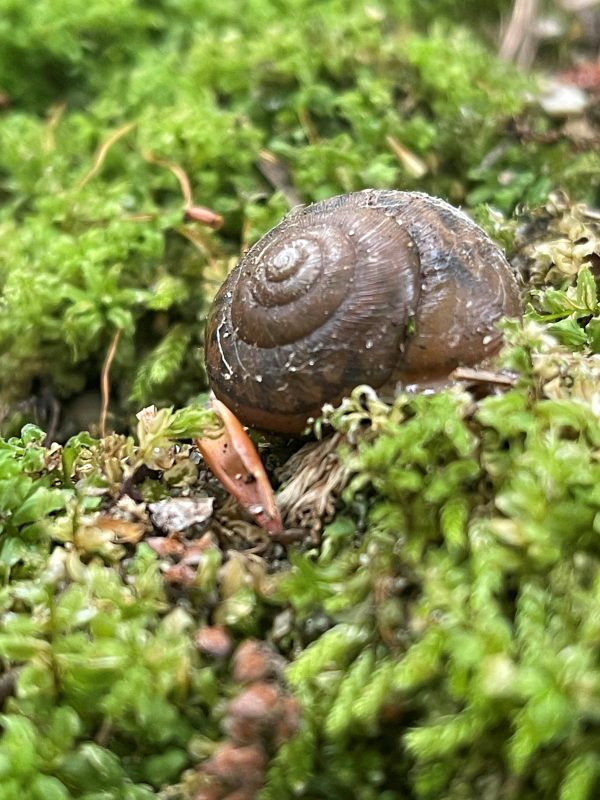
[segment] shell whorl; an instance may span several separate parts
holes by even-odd
[[[247,424],[281,432],[301,430],[308,416],[317,415],[325,402],[336,402],[358,384],[369,384],[376,388],[447,375],[458,364],[475,364],[498,349],[501,337],[494,324],[504,314],[519,314],[516,282],[503,256],[482,231],[460,211],[439,200],[417,193],[370,190],[332,198],[292,212],[247,252],[217,294],[208,321],[206,350],[209,379],[216,394]],[[488,310],[482,323],[482,302]]]

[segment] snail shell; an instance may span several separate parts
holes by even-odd
[[[206,342],[207,373],[214,392],[246,424],[274,432],[300,432],[309,417],[318,415],[324,403],[335,403],[359,384],[368,384],[382,392],[392,392],[397,384],[423,386],[445,380],[456,366],[474,366],[499,350],[502,339],[496,324],[503,316],[521,316],[516,278],[502,253],[471,219],[445,202],[423,194],[384,190],[368,190],[335,197],[293,211],[249,250],[219,290],[209,314]]]

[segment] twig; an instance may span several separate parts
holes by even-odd
[[[175,229],[178,233],[192,243],[196,249],[197,249],[208,258],[211,254],[211,250],[205,241],[196,230],[191,230],[184,225],[178,225]]]
[[[319,142],[319,136],[307,108],[303,107],[298,112],[298,117],[309,144],[313,145]]]
[[[587,9],[600,4],[600,0],[560,0],[559,5],[567,11],[576,12]]]
[[[48,403],[50,410],[50,417],[47,426],[46,435],[43,442],[45,447],[49,447],[54,440],[60,415],[60,405],[57,399],[52,394],[49,398]]]
[[[421,178],[428,172],[428,167],[426,163],[414,153],[406,147],[394,137],[391,134],[386,137],[386,142],[396,157],[404,168],[412,177]]]
[[[98,149],[92,167],[81,180],[78,186],[79,189],[83,188],[100,170],[111,147],[121,138],[131,131],[137,123],[133,122],[125,125],[115,131]]]
[[[517,65],[522,68],[526,68],[532,65],[537,44],[534,29],[534,24],[539,0],[515,0],[511,17],[501,42],[499,50],[499,57],[506,61],[515,60]]]
[[[99,421],[99,430],[101,438],[106,437],[106,421],[108,413],[110,398],[110,389],[109,378],[111,365],[115,356],[119,340],[122,333],[122,329],[117,329],[114,334],[103,365],[101,376],[101,387],[102,403]]]
[[[164,167],[170,171],[176,178],[179,184],[184,200],[185,219],[199,222],[217,231],[222,225],[224,220],[222,216],[211,209],[204,206],[198,206],[194,204],[190,182],[187,174],[181,166],[172,162],[157,158],[151,152],[146,152],[143,156],[145,160],[152,164]]]
[[[112,732],[113,727],[113,723],[110,717],[104,717],[100,726],[94,738],[95,742],[101,746],[105,746]]]
[[[260,151],[257,164],[259,169],[264,176],[275,189],[279,190],[286,200],[292,208],[303,204],[302,199],[292,184],[288,167],[270,151],[264,149]]]
[[[43,143],[43,148],[45,152],[49,152],[54,149],[55,145],[54,132],[62,117],[66,109],[67,105],[64,101],[51,107],[47,123],[45,129]]]
[[[19,675],[20,669],[12,668],[0,675],[0,709],[2,709],[6,700],[15,694],[18,675]]]
[[[155,157],[150,151],[143,154],[144,159],[150,163],[166,168],[175,176],[178,181],[184,200],[184,204],[186,208],[193,205],[193,200],[190,182],[186,173],[180,165]]]
[[[518,376],[514,374],[477,368],[461,367],[457,367],[451,374],[451,378],[458,381],[464,381],[478,383],[487,383],[502,386],[512,387],[516,385]]]

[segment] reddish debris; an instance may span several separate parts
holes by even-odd
[[[197,631],[195,635],[195,642],[198,649],[202,652],[215,658],[223,659],[229,655],[232,647],[232,641],[230,635],[223,626],[205,626]]]
[[[233,741],[243,744],[248,744],[271,732],[281,713],[279,707],[280,691],[276,685],[262,682],[257,682],[250,686],[229,703],[227,714],[223,722],[223,728]]]
[[[248,683],[280,676],[285,666],[285,660],[267,643],[254,640],[245,640],[237,649],[233,657],[233,674],[234,680],[240,683]]]
[[[229,793],[223,797],[223,800],[255,800],[256,796],[256,790],[253,788],[241,788]]]
[[[233,741],[240,744],[246,744],[259,740],[278,746],[293,735],[298,730],[300,710],[296,699],[285,694],[279,685],[271,683],[258,682],[251,685],[229,704],[223,724],[223,728]]]
[[[274,744],[278,747],[297,733],[300,725],[301,709],[300,704],[296,698],[289,695],[281,697],[280,704],[280,717],[277,723],[274,734]]]
[[[190,205],[185,208],[185,219],[199,222],[215,230],[219,229],[223,224],[224,221],[221,215],[206,207],[200,206]]]
[[[181,558],[184,554],[186,549],[184,543],[179,539],[171,537],[149,537],[144,541],[162,558]]]
[[[560,74],[560,81],[574,85],[581,89],[591,91],[600,91],[600,61],[590,61],[584,62],[571,69]]]
[[[202,788],[194,794],[193,800],[221,800],[222,796],[220,787],[216,784],[212,784]]]
[[[197,778],[201,783],[193,800],[255,800],[266,779],[268,760],[281,745],[295,734],[300,724],[300,706],[297,700],[289,694],[282,680],[285,659],[266,643],[253,640],[247,640],[238,646],[232,659],[234,679],[245,685],[240,694],[229,702],[225,710],[222,727],[227,738],[217,746],[211,757],[198,768]],[[208,643],[220,628],[208,626],[197,632],[197,639],[204,637]]]
[[[163,574],[164,579],[167,583],[185,586],[191,586],[195,584],[197,575],[197,571],[191,567],[185,564],[176,564],[169,567]]]
[[[206,773],[215,777],[232,788],[243,787],[247,789],[253,788],[257,789],[261,787],[264,781],[267,759],[266,755],[262,747],[258,744],[243,746],[237,746],[229,742],[223,742],[217,748],[213,754],[203,766]]]

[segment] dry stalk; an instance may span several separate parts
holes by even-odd
[[[321,441],[307,444],[291,457],[281,469],[280,476],[285,483],[284,488],[279,491],[277,498],[284,522],[285,528],[300,528],[309,529],[315,537],[324,524],[333,518],[337,501],[341,492],[347,484],[352,470],[340,460],[338,449],[344,438],[343,434],[337,433]]]

